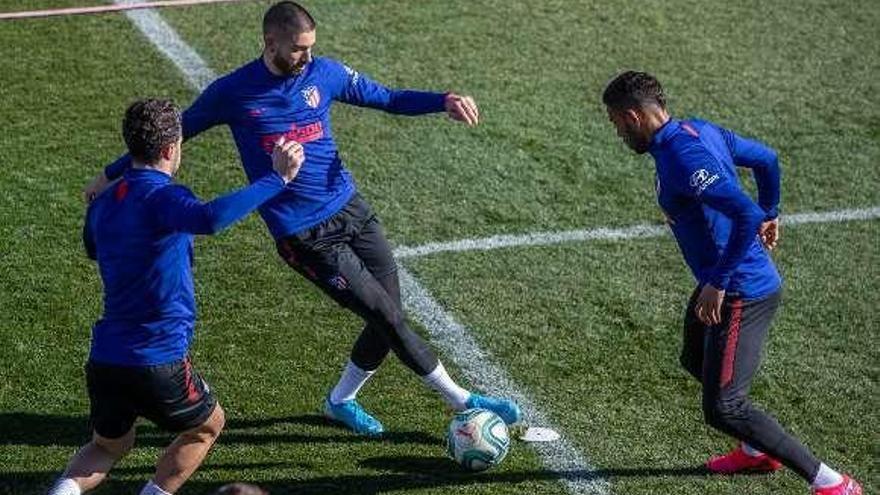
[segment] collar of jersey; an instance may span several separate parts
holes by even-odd
[[[674,134],[679,128],[679,121],[671,118],[657,130],[652,138],[649,150],[652,152],[659,151],[665,141]]]
[[[172,177],[165,173],[154,169],[146,168],[133,168],[133,167],[126,171],[125,176],[126,180],[139,180],[154,183],[168,183],[172,181]]]

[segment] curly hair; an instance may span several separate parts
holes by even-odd
[[[172,100],[154,99],[146,99],[134,102],[126,110],[122,128],[122,134],[132,158],[144,163],[152,164],[158,161],[163,147],[178,141],[182,135],[181,116],[179,107]]]
[[[605,88],[602,98],[605,105],[616,110],[624,110],[632,108],[640,108],[650,104],[654,104],[666,109],[666,98],[661,85],[655,77],[645,72],[627,71],[616,76]]]

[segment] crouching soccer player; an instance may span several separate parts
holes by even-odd
[[[681,361],[686,370],[702,383],[705,422],[742,442],[731,453],[710,459],[705,465],[711,472],[727,474],[749,471],[775,471],[785,464],[810,483],[816,495],[861,495],[859,483],[821,463],[805,446],[784,431],[777,421],[754,406],[747,395],[758,368],[762,349],[780,300],[781,279],[765,248],[773,250],[779,237],[777,213],[780,196],[780,172],[776,153],[764,145],[702,120],[673,120],[667,113],[664,94],[658,81],[647,73],[630,71],[620,74],[608,84],[602,97],[610,119],[626,144],[638,154],[651,153],[656,163],[656,194],[685,259],[698,282],[687,307],[684,320],[684,339]],[[752,169],[758,188],[757,204],[739,187],[736,166]]]
[[[397,267],[381,223],[368,202],[359,193],[337,150],[331,124],[331,107],[336,102],[380,109],[393,114],[416,115],[445,112],[453,119],[475,126],[479,122],[478,109],[472,98],[451,93],[390,89],[333,59],[311,55],[316,41],[316,22],[306,9],[294,2],[281,1],[267,9],[263,21],[264,48],[261,56],[211,83],[183,115],[184,139],[191,138],[214,126],[224,124],[230,127],[248,179],[254,181],[267,166],[271,145],[280,135],[302,143],[308,153],[300,174],[288,188],[259,209],[285,263],[336,302],[361,317],[365,323],[338,381],[323,402],[325,414],[359,434],[378,435],[384,432],[384,425],[361,407],[356,396],[391,351],[455,410],[477,407],[493,410],[508,424],[520,421],[520,408],[511,399],[482,396],[462,388],[452,379],[427,343],[408,326],[401,302]],[[129,156],[123,156],[104,170],[84,191],[88,198],[130,166]]]
[[[93,327],[90,356],[86,368],[93,439],[74,456],[61,478],[50,491],[50,495],[75,495],[93,488],[103,480],[110,468],[132,448],[135,440],[135,419],[143,416],[167,431],[181,432],[159,460],[154,478],[142,490],[141,495],[162,495],[176,492],[200,465],[224,426],[224,412],[205,382],[193,368],[188,355],[196,317],[192,273],[193,234],[213,234],[238,221],[278,193],[295,177],[305,157],[299,143],[279,141],[273,150],[272,164],[249,186],[204,204],[183,186],[173,184],[172,177],[179,167],[182,135],[180,111],[170,100],[145,100],[132,104],[126,112],[122,131],[134,163],[123,178],[97,197],[88,209],[83,235],[88,256],[97,261],[104,286],[104,315]]]

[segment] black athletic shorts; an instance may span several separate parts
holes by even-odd
[[[112,439],[121,437],[129,431],[138,417],[147,418],[162,429],[173,432],[181,432],[203,424],[213,412],[217,402],[208,385],[195,371],[188,357],[179,361],[162,365],[138,367],[108,365],[92,362],[86,364],[87,385],[90,401],[90,418],[94,431],[100,436]]]

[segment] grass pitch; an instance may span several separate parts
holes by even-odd
[[[624,2],[366,1],[309,2],[319,23],[318,50],[391,85],[473,93],[485,120],[474,130],[435,117],[408,119],[337,105],[334,123],[342,154],[397,245],[496,234],[640,223],[659,219],[654,198],[651,161],[630,155],[617,140],[598,99],[604,82],[623,67],[650,70],[666,85],[674,114],[707,117],[777,147],[783,159],[783,212],[877,206],[880,202],[880,42],[874,33],[880,14],[874,2],[700,2],[688,0]],[[0,494],[43,492],[87,435],[87,405],[81,368],[88,351],[89,327],[100,311],[100,281],[80,246],[82,184],[123,149],[118,127],[126,104],[141,96],[169,96],[186,105],[195,95],[178,73],[121,14],[0,23],[0,303]],[[676,368],[681,312],[691,281],[670,238],[442,255],[406,262],[445,307],[468,327],[612,483],[613,493],[806,493],[795,476],[717,478],[695,473],[692,467],[730,444],[700,424],[697,386]],[[229,480],[253,481],[277,493],[559,493],[563,488],[529,448],[518,444],[499,469],[477,476],[462,473],[443,457],[442,432],[448,417],[441,404],[392,358],[363,392],[363,402],[394,432],[381,442],[360,439],[319,419],[317,405],[337,376],[360,324],[282,265],[258,217],[214,238],[197,241],[196,278],[201,317],[193,355],[229,413],[228,431],[183,493],[204,493]],[[880,489],[878,328],[878,222],[786,228],[777,260],[787,281],[785,302],[773,328],[765,365],[755,385],[755,398],[830,463],[853,472],[870,494]],[[268,1],[162,11],[163,15],[219,74],[259,55],[259,21]],[[245,182],[227,130],[217,128],[187,145],[180,180],[207,198]],[[138,446],[97,493],[133,493],[146,480],[167,437],[145,424]],[[75,1],[4,1],[0,11],[71,6]]]

